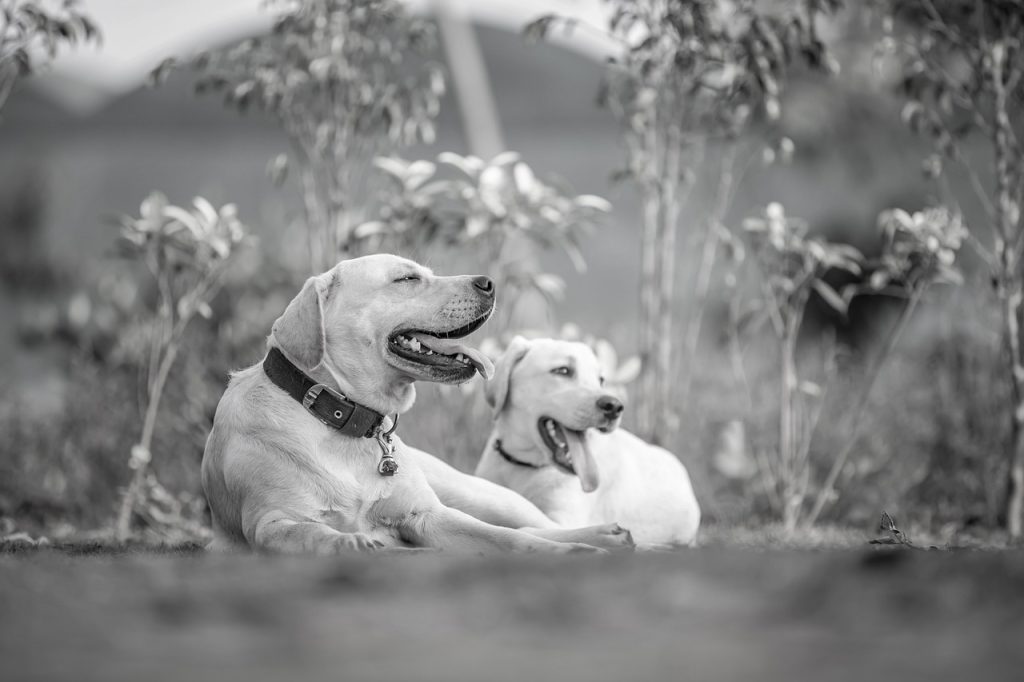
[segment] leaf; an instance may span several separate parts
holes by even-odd
[[[149,73],[147,81],[150,87],[155,87],[165,83],[170,74],[177,66],[177,60],[172,57],[163,60]]]
[[[945,283],[959,286],[964,283],[964,279],[962,273],[954,267],[948,266],[944,264],[938,264],[935,280],[938,283]]]
[[[384,233],[387,231],[387,225],[381,221],[367,221],[355,227],[352,234],[358,239],[362,239]]]
[[[488,216],[480,213],[473,213],[466,219],[465,228],[467,237],[472,239],[486,232],[490,226],[490,220]]]
[[[143,217],[157,217],[162,215],[164,207],[168,204],[168,199],[162,192],[154,191],[147,196],[140,205],[140,215]]]
[[[509,213],[504,201],[503,190],[507,187],[508,179],[505,172],[500,166],[490,165],[479,175],[479,198],[490,212],[497,217],[503,218]]]
[[[218,221],[218,214],[216,210],[209,201],[202,197],[195,197],[192,203],[206,221],[209,226],[215,225]]]
[[[510,165],[520,161],[520,154],[512,151],[508,151],[497,154],[489,163],[490,166],[501,166]]]
[[[164,208],[164,215],[171,219],[181,223],[197,238],[203,235],[203,229],[194,215],[177,206],[168,206]]]
[[[524,196],[532,200],[538,191],[538,183],[532,171],[528,165],[519,161],[513,167],[513,177],[517,191]]]
[[[546,37],[554,21],[558,20],[558,16],[554,14],[545,14],[527,23],[524,27],[522,32],[524,39],[528,42],[536,42],[543,41]]]
[[[597,339],[593,345],[593,349],[600,365],[610,374],[615,372],[618,364],[617,352],[612,344],[604,339]]]
[[[277,155],[268,162],[266,169],[266,173],[274,185],[279,187],[283,185],[287,178],[289,169],[288,155],[283,153]]]
[[[814,397],[820,397],[822,394],[822,387],[816,383],[809,381],[801,381],[798,387],[799,391],[807,395]]]
[[[889,272],[885,270],[877,270],[870,275],[869,284],[871,288],[877,291],[884,289],[891,282],[891,277]]]
[[[466,156],[462,156],[451,152],[443,152],[436,157],[439,162],[451,165],[457,168],[467,176],[475,180],[484,169],[486,165],[483,160],[478,157],[470,155]]]
[[[848,314],[848,301],[823,280],[815,279],[812,283],[812,287],[830,307],[845,316]]]
[[[407,190],[415,190],[432,177],[436,171],[436,167],[433,163],[423,160],[419,160],[408,165],[405,171],[404,184]]]
[[[573,201],[576,205],[582,208],[587,208],[606,213],[611,212],[612,206],[610,202],[602,197],[595,195],[585,194],[576,196]]]
[[[555,275],[546,273],[541,273],[533,276],[533,283],[536,288],[549,297],[556,299],[561,299],[564,294],[565,286],[565,282],[559,277]]]
[[[408,169],[410,164],[404,160],[397,157],[382,157],[376,157],[373,161],[373,165],[387,173],[398,181],[404,188]]]
[[[609,380],[613,383],[618,384],[627,384],[633,382],[639,377],[642,367],[641,359],[637,356],[632,356],[623,362]]]

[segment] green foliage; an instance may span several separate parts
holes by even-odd
[[[963,276],[955,266],[956,257],[969,234],[959,215],[954,214],[944,207],[938,207],[910,214],[900,209],[887,210],[880,214],[878,222],[884,236],[884,245],[878,268],[873,272],[869,282],[871,290],[890,292],[894,283],[909,292],[940,283],[963,284]]]
[[[580,272],[586,268],[581,248],[583,239],[591,234],[596,221],[610,210],[610,204],[600,196],[572,194],[539,179],[518,154],[508,151],[488,160],[446,152],[437,157],[438,164],[423,160],[411,162],[392,157],[378,158],[374,163],[392,182],[384,192],[378,220],[367,222],[355,228],[354,237],[367,241],[367,248],[417,254],[427,258],[440,250],[463,256],[461,260],[486,269],[497,284],[506,303],[505,320],[512,318],[516,302],[524,292],[535,291],[551,302],[561,297],[565,283],[554,274],[539,272],[522,258],[522,242],[563,251]]]
[[[607,34],[617,46],[609,61],[597,100],[620,121],[627,150],[627,168],[615,175],[636,182],[644,200],[641,243],[641,313],[639,340],[644,369],[640,384],[639,432],[659,443],[678,425],[677,405],[685,406],[695,365],[701,325],[721,235],[729,233],[723,222],[736,185],[737,137],[759,119],[778,119],[782,84],[793,64],[838,71],[817,31],[818,14],[835,10],[841,4],[836,0],[814,0],[777,12],[756,1],[698,0],[663,2],[613,0]],[[687,201],[699,175],[708,172],[705,155],[710,145],[725,143],[711,205],[691,229],[701,259],[693,274],[694,303],[688,307],[684,343],[675,345],[677,226],[681,206]],[[576,21],[549,15],[536,20],[524,29],[528,38],[541,39],[559,24],[571,29]],[[683,359],[683,380],[677,383],[675,368]],[[779,149],[783,157],[792,156],[792,142]]]
[[[826,303],[845,316],[849,300],[834,290],[824,278],[827,273],[837,269],[857,276],[861,273],[862,255],[850,246],[807,237],[807,225],[802,221],[787,217],[781,204],[773,203],[766,208],[763,218],[747,219],[744,226],[752,244],[753,279],[758,292],[752,304],[755,319],[768,320],[778,342],[780,356],[779,391],[779,431],[777,448],[761,455],[759,465],[764,489],[770,502],[788,529],[794,530],[801,519],[805,500],[811,489],[811,444],[825,404],[823,384],[801,379],[797,358],[797,345],[808,302],[815,291]],[[824,374],[827,381],[835,375],[835,349],[828,348],[824,360]]]
[[[748,124],[752,114],[759,108],[769,120],[779,117],[781,84],[790,63],[799,59],[811,66],[838,70],[817,33],[816,14],[834,9],[839,2],[806,2],[805,11],[781,15],[768,14],[755,2],[721,2],[717,0],[698,0],[690,2],[664,3],[612,2],[615,8],[610,25],[611,33],[625,42],[626,52],[611,61],[606,87],[599,99],[637,132],[654,123],[658,112],[676,111],[684,128],[715,136],[733,137]]]
[[[152,517],[155,503],[173,499],[149,471],[152,455],[151,451],[158,411],[170,371],[175,363],[189,325],[195,316],[211,317],[211,299],[223,283],[225,272],[247,240],[246,230],[238,218],[235,206],[229,203],[218,210],[203,198],[195,198],[191,210],[169,204],[163,194],[153,193],[141,205],[139,217],[123,216],[120,221],[122,254],[144,264],[155,282],[159,295],[154,317],[148,325],[148,362],[145,366],[146,407],[139,441],[132,447],[128,463],[134,474],[121,502],[116,529],[119,540],[125,540],[132,531],[132,523],[138,507],[148,510]],[[172,506],[171,511],[180,515],[181,508]],[[163,523],[158,515],[155,523]]]
[[[768,299],[762,302],[769,308],[769,319],[781,323],[784,318],[801,319],[811,292],[817,292],[825,302],[842,314],[847,312],[848,300],[833,289],[824,279],[826,273],[834,269],[857,275],[861,274],[862,254],[851,246],[833,243],[807,236],[807,226],[805,222],[786,216],[781,204],[773,203],[767,207],[763,218],[752,218],[744,221],[744,229],[751,238],[753,261],[757,266],[763,281],[762,290]]]
[[[209,302],[221,283],[224,272],[239,248],[248,241],[247,231],[238,218],[235,204],[226,204],[218,210],[202,197],[195,198],[191,209],[170,205],[163,194],[155,192],[142,201],[139,217],[121,216],[120,221],[121,231],[119,244],[121,255],[145,264],[158,286],[160,297],[158,314],[166,318],[169,330],[186,325],[195,314],[210,317]]]
[[[817,19],[820,14],[835,11],[841,4],[841,0],[815,0],[802,4],[800,10],[775,13],[766,11],[762,3],[752,1],[692,0],[684,2],[662,3],[608,0],[614,8],[607,31],[622,49],[609,59],[607,73],[597,101],[614,113],[634,135],[649,129],[673,124],[696,135],[732,139],[745,129],[757,112],[774,121],[780,113],[779,95],[788,69],[796,62],[837,73],[838,67],[818,33]],[[528,25],[523,31],[529,39],[542,39],[560,24],[571,29],[575,21],[547,14]],[[644,155],[633,154],[629,172],[641,181],[657,170]],[[660,180],[675,182],[675,177]]]
[[[806,224],[787,217],[779,204],[771,204],[762,218],[746,220],[745,227],[752,240],[760,300],[753,303],[753,319],[770,319],[781,350],[779,445],[773,456],[763,456],[759,463],[763,481],[769,500],[788,528],[815,523],[826,506],[838,500],[837,482],[856,443],[860,424],[877,378],[893,352],[921,298],[934,283],[959,283],[962,279],[954,263],[967,234],[959,216],[941,208],[910,214],[898,209],[883,212],[878,219],[885,239],[882,252],[866,282],[847,285],[840,294],[824,278],[833,269],[859,277],[866,264],[860,253],[849,246],[806,237]],[[865,378],[838,421],[844,432],[829,459],[828,471],[820,486],[813,481],[812,442],[822,418],[825,386],[801,380],[797,355],[798,338],[811,292],[816,292],[832,309],[846,317],[852,298],[863,293],[895,295],[908,300],[882,348],[867,368]],[[834,351],[825,357],[824,375],[829,381],[836,376]],[[808,510],[804,504],[815,489],[814,501]]]
[[[0,0],[0,96],[0,109],[6,100],[16,80],[32,73],[46,59],[53,59],[61,47],[73,47],[80,43],[97,42],[100,37],[99,30],[89,17],[78,8],[78,0],[63,0],[59,3],[54,0]]]
[[[358,199],[363,193],[366,168],[374,156],[390,146],[434,141],[434,123],[446,85],[440,67],[430,59],[436,42],[432,25],[409,16],[397,0],[311,0],[307,2],[274,2],[279,11],[271,33],[244,41],[232,47],[203,54],[191,62],[197,72],[196,91],[222,93],[227,104],[242,111],[252,107],[271,113],[280,123],[290,142],[303,194],[313,270],[326,269],[351,248],[352,212],[359,208]],[[287,158],[281,156],[272,160],[268,170],[275,180],[282,183],[288,171]],[[153,73],[154,81],[162,81],[175,63],[170,59]]]
[[[978,238],[971,242],[990,270],[1000,311],[1007,369],[1013,385],[1013,398],[1007,409],[1014,426],[1006,448],[1008,465],[1007,526],[1013,538],[1024,537],[1024,352],[1020,339],[1021,314],[1024,307],[1024,272],[1020,266],[1024,251],[1024,224],[1021,207],[1024,202],[1024,148],[1021,143],[1024,95],[1024,4],[1016,0],[995,0],[988,2],[913,0],[891,0],[881,3],[885,36],[881,42],[883,54],[893,59],[900,69],[904,99],[903,120],[932,143],[935,153],[925,161],[925,172],[940,181],[948,201],[955,205],[958,201],[943,173],[943,159],[953,160],[966,172],[975,197],[986,211],[990,225],[988,245]],[[989,143],[991,166],[982,173],[960,147],[972,133]]]

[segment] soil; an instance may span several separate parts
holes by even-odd
[[[1024,552],[947,552],[900,549],[777,551],[711,547],[663,555],[468,557],[433,554],[356,556],[335,558],[206,555],[201,549],[108,552],[87,547],[8,551],[0,557],[0,680],[320,680],[434,680],[438,682],[526,680],[797,680],[1021,680],[1024,659]]]

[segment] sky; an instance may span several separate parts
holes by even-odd
[[[265,9],[264,0],[83,0],[80,7],[101,27],[103,38],[101,46],[88,46],[61,53],[47,73],[36,79],[34,85],[68,111],[82,115],[93,113],[115,98],[134,90],[145,81],[147,74],[169,54],[184,55],[254,34],[271,26],[272,13]],[[409,0],[406,4],[415,13],[432,12],[441,5],[449,12],[477,23],[517,31],[530,20],[549,12],[573,16],[594,26],[603,25],[607,5],[599,0]],[[598,58],[607,53],[608,46],[595,31],[578,30],[569,36],[557,35],[554,41]]]

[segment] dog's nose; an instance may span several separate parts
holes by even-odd
[[[596,404],[599,410],[609,419],[613,419],[621,415],[624,409],[623,403],[618,399],[614,397],[606,395],[598,399]]]
[[[491,279],[485,276],[478,276],[473,278],[473,284],[476,289],[485,294],[492,296],[494,295],[495,288],[494,283]]]

